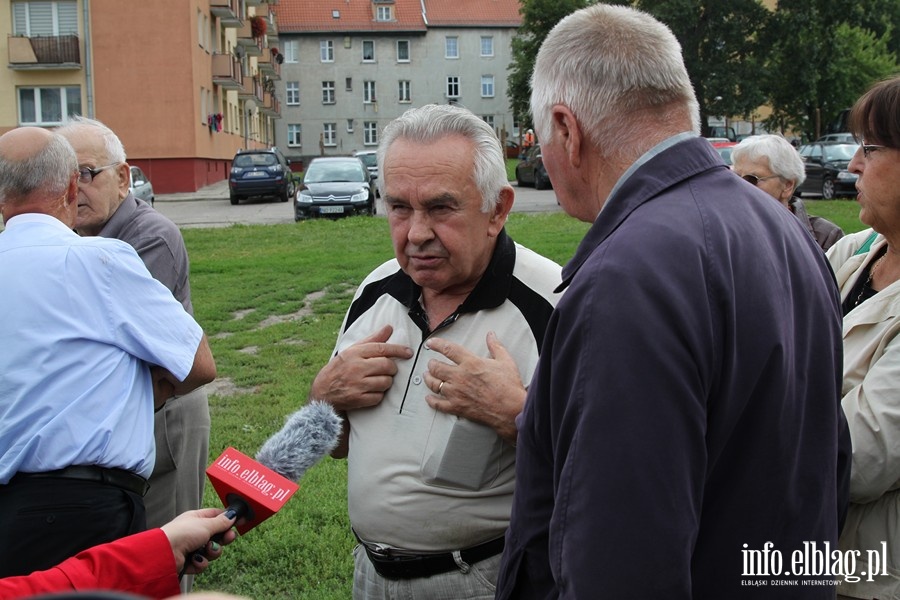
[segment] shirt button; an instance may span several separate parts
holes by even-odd
[[[413,383],[416,385],[420,385],[422,382],[422,378],[419,376],[417,375],[413,377]]]

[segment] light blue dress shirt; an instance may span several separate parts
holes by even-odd
[[[149,364],[161,365],[181,381],[189,374],[203,331],[164,285],[153,279],[132,247],[121,241],[96,237],[80,238],[56,218],[39,214],[25,214],[10,218],[0,238],[0,417],[0,484],[4,484],[18,472],[44,472],[78,464],[121,468],[149,478],[154,462],[153,395]]]

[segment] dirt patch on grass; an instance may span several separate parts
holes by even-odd
[[[224,377],[220,377],[205,386],[205,388],[208,394],[224,397],[247,394],[253,394],[258,392],[258,387],[244,388],[236,386],[230,378]]]

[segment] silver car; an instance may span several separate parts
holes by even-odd
[[[129,190],[135,197],[145,201],[153,207],[155,199],[153,188],[149,180],[139,167],[130,166],[130,181]]]

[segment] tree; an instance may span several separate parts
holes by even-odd
[[[551,29],[564,17],[578,9],[593,3],[588,0],[522,0],[521,12],[524,21],[512,41],[513,62],[509,65],[508,88],[508,95],[513,113],[518,119],[520,126],[520,132],[529,127],[534,127],[530,111],[531,79],[538,50]]]

